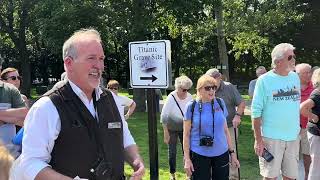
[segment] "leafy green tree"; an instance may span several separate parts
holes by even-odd
[[[0,1],[0,32],[5,34],[12,42],[18,53],[18,59],[21,64],[23,78],[22,85],[22,92],[28,96],[30,93],[31,78],[30,73],[30,62],[28,48],[27,49],[28,41],[28,36],[30,33],[28,32],[31,19],[29,15],[33,12],[34,6],[39,2],[36,0],[9,0],[5,1]]]

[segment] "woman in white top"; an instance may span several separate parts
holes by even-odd
[[[176,148],[178,137],[182,148],[183,136],[183,120],[185,109],[187,103],[192,100],[192,95],[188,92],[192,86],[192,81],[186,76],[181,76],[175,79],[175,90],[168,95],[167,100],[162,110],[160,119],[163,126],[164,136],[164,143],[168,144],[168,151],[171,180],[175,180],[176,164]]]
[[[126,120],[131,116],[135,109],[136,105],[136,103],[131,99],[125,96],[120,96],[118,95],[118,91],[120,87],[119,82],[115,80],[110,80],[107,85],[107,88],[111,91],[116,95],[116,99],[119,103],[121,105],[120,110],[121,111],[120,114],[123,115]],[[127,107],[128,107],[128,109],[127,113],[123,112],[125,111],[124,108]]]

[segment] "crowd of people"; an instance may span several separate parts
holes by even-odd
[[[0,91],[0,174],[5,179],[19,180],[40,179],[93,179],[98,180],[107,179],[124,180],[124,161],[134,169],[130,179],[141,179],[146,171],[137,146],[126,122],[135,110],[136,105],[134,101],[119,94],[120,83],[115,80],[110,80],[106,87],[101,87],[101,76],[104,69],[104,51],[99,32],[93,29],[81,29],[66,40],[63,45],[64,77],[29,108],[29,100],[19,92],[21,78],[16,68],[6,68],[1,72]],[[264,180],[275,179],[281,176],[285,180],[298,179],[299,153],[303,157],[305,176],[306,180],[320,180],[320,174],[320,136],[320,69],[314,70],[309,64],[303,63],[295,65],[294,45],[282,43],[275,46],[271,54],[271,70],[267,71],[265,67],[259,66],[256,70],[257,79],[252,80],[249,85],[249,95],[252,100],[251,113],[254,135],[254,150],[259,159],[260,173]],[[238,130],[245,108],[245,102],[234,85],[224,80],[218,69],[213,68],[209,70],[196,81],[196,99],[190,93],[193,83],[189,77],[183,75],[175,79],[175,90],[169,94],[162,109],[160,119],[163,129],[164,143],[168,145],[168,160],[171,180],[176,180],[176,166],[177,146],[179,141],[183,152],[186,177],[195,180],[234,180],[239,179],[240,165],[237,155],[237,140],[239,136]],[[24,127],[18,133],[20,140],[16,140],[16,126]]]

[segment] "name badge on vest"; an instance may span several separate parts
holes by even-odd
[[[117,129],[121,128],[121,122],[112,122],[108,123],[108,129]]]

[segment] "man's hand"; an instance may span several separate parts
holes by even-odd
[[[263,153],[265,146],[263,140],[257,141],[256,139],[254,145],[255,152],[257,155],[261,157]]]
[[[136,158],[138,159],[134,160],[133,165],[134,172],[131,177],[130,180],[138,180],[142,179],[143,176],[145,172],[145,168],[143,163],[141,159],[140,158]]]
[[[232,122],[233,123],[233,127],[236,128],[238,128],[239,124],[240,126],[241,121],[241,117],[237,115],[235,115]]]

